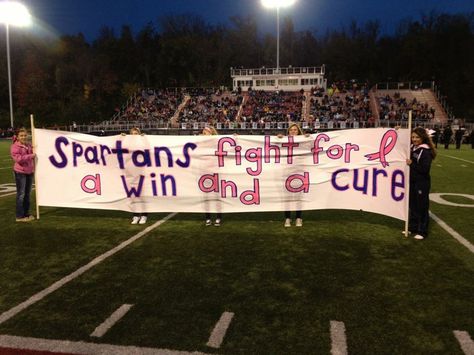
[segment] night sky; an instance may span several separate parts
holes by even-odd
[[[276,31],[276,11],[263,8],[259,0],[137,0],[133,1],[119,0],[22,0],[27,5],[40,26],[35,26],[38,30],[42,29],[58,35],[83,33],[89,41],[96,38],[101,27],[106,26],[114,28],[119,36],[121,25],[130,24],[135,33],[151,21],[159,31],[157,19],[161,16],[172,14],[197,14],[211,24],[229,23],[229,17],[236,15],[245,16],[254,14],[259,23],[259,30],[263,33]],[[395,1],[385,0],[297,0],[296,4],[289,8],[281,10],[281,16],[290,15],[294,21],[296,31],[310,30],[322,36],[329,29],[339,29],[350,24],[353,19],[361,24],[369,20],[379,20],[384,33],[392,33],[402,19],[420,20],[422,14],[437,13],[469,13],[474,11],[474,0],[399,0]]]

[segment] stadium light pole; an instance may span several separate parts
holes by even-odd
[[[27,8],[22,4],[17,2],[9,1],[0,2],[0,23],[5,24],[6,32],[7,65],[8,77],[9,94],[10,116],[10,122],[12,129],[14,126],[13,106],[12,91],[11,68],[10,51],[10,47],[9,34],[10,26],[20,26],[18,27],[28,26],[31,22],[31,16]]]
[[[280,39],[279,18],[280,8],[284,7],[288,7],[294,4],[296,0],[261,0],[262,5],[267,8],[275,8],[277,13],[277,54],[276,63],[277,73],[281,72],[280,71],[279,60],[279,45]]]

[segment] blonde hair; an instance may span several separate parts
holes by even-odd
[[[300,126],[296,123],[291,123],[288,128],[287,131],[287,135],[289,135],[290,131],[291,128],[295,126],[296,126],[298,131],[298,135],[303,135],[303,132]]]
[[[18,135],[21,133],[26,133],[28,135],[29,133],[27,129],[23,127],[18,129],[15,135],[13,135],[12,139],[13,143],[17,141],[18,141]]]
[[[141,134],[141,130],[137,127],[134,127],[130,129],[130,134],[132,134],[136,133],[140,135]]]
[[[218,133],[216,129],[212,126],[208,126],[204,128],[203,131],[207,130],[210,131],[211,135],[218,135]]]

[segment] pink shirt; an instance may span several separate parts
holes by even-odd
[[[25,145],[16,140],[11,146],[10,151],[12,157],[15,163],[13,169],[16,172],[26,174],[32,174],[34,171],[34,156],[32,147],[29,143]]]

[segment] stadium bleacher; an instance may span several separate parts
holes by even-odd
[[[304,129],[309,131],[354,128],[406,126],[408,118],[408,111],[412,111],[413,125],[423,125],[427,127],[442,126],[448,123],[448,115],[432,90],[415,86],[407,88],[391,88],[369,87],[368,83],[352,80],[335,82],[326,88],[315,87],[310,90],[288,91],[279,90],[267,91],[260,90],[234,91],[212,88],[186,88],[144,89],[135,94],[112,120],[92,125],[74,127],[76,131],[94,133],[127,131],[133,125],[145,130],[167,129],[190,132],[202,129],[205,125],[213,125],[224,130],[285,130],[290,122],[299,122]]]

